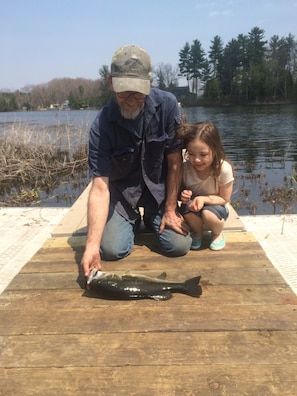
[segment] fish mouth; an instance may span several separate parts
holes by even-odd
[[[91,285],[89,284],[94,280],[98,279],[103,276],[103,272],[95,268],[93,269],[92,269],[88,277],[87,278],[87,285]]]

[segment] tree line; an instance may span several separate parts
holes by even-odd
[[[179,66],[180,74],[185,77],[192,92],[197,99],[202,89],[204,99],[212,102],[235,103],[280,102],[297,102],[297,42],[291,33],[286,37],[272,36],[268,43],[264,38],[264,30],[255,27],[246,35],[240,34],[237,38],[231,40],[224,48],[222,39],[217,35],[213,39],[207,56],[199,40],[194,40],[192,44],[187,43],[179,53]]]
[[[247,35],[241,34],[224,45],[220,36],[214,36],[207,54],[197,38],[190,45],[187,41],[184,46],[179,52],[179,65],[175,67],[169,64],[157,64],[153,70],[153,86],[173,92],[184,105],[207,104],[231,104],[268,103],[275,102],[292,103],[297,101],[297,42],[291,33],[286,37],[272,36],[269,41],[265,40],[265,31],[255,26]],[[54,104],[58,106],[67,100],[71,109],[90,108],[100,108],[109,100],[112,94],[109,89],[107,78],[110,68],[104,64],[99,71],[99,79],[93,80],[80,78],[74,79],[69,78],[55,79],[45,84],[26,86],[22,90],[14,92],[0,92],[0,111],[12,111],[24,109],[42,109],[47,108]],[[178,81],[181,76],[186,80],[186,87],[179,87]]]
[[[0,93],[0,111],[31,110],[40,110],[47,109],[51,107],[59,109],[65,101],[68,101],[70,109],[89,108],[99,108],[106,102],[106,98],[104,96],[104,83],[101,79],[93,80],[81,78],[71,79],[73,78],[56,78],[45,84],[42,84],[24,87],[22,90],[11,93],[5,92]]]

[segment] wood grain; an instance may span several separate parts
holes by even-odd
[[[168,279],[181,281],[200,274],[203,295],[198,299],[175,293],[169,301],[140,300],[136,301],[117,301],[97,298],[84,290],[85,282],[79,264],[84,248],[85,236],[50,238],[13,280],[0,297],[0,395],[130,395],[169,395],[225,395],[232,396],[251,395],[296,395],[297,383],[297,298],[269,260],[252,234],[245,232],[228,232],[226,249],[215,253],[208,249],[209,240],[207,235],[201,249],[178,258],[168,258],[159,254],[152,234],[137,235],[134,249],[129,257],[117,262],[103,263],[105,270],[144,273],[155,276],[165,270]]]

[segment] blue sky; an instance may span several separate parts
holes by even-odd
[[[297,0],[178,0],[11,0],[0,0],[0,90],[6,88],[12,90],[20,89],[27,85],[46,83],[55,78],[72,77],[81,77],[89,79],[98,79],[98,69],[103,65],[109,65],[112,55],[120,46],[133,43],[143,47],[149,52],[154,65],[162,63],[177,66],[179,59],[179,52],[187,42],[192,43],[196,38],[200,41],[204,50],[208,52],[211,40],[218,34],[225,44],[240,34],[247,34],[253,27],[257,26],[265,31],[265,37],[268,41],[274,34],[282,37],[292,33],[297,41]]]

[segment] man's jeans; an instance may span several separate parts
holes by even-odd
[[[139,227],[140,221],[134,225],[132,224],[119,214],[111,207],[110,211],[103,235],[100,248],[100,253],[103,260],[111,261],[123,258],[130,254],[134,244],[135,233]],[[163,232],[159,235],[159,229],[163,213],[162,209],[158,213],[150,216],[146,216],[146,220],[151,226],[155,235],[157,238],[160,250],[164,255],[172,257],[182,256],[186,254],[190,249],[192,241],[190,234],[185,236],[177,233],[171,229],[166,227]]]

